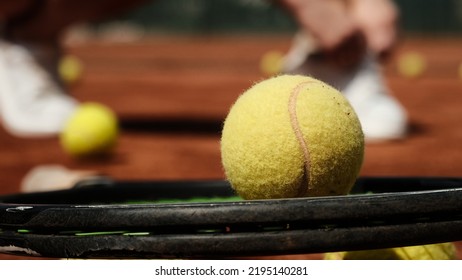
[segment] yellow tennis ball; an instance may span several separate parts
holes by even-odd
[[[74,156],[88,156],[104,154],[110,152],[116,143],[118,132],[118,123],[115,114],[106,106],[96,103],[85,103],[80,105],[71,117],[65,126],[60,136],[60,141],[62,146],[65,151]]]
[[[284,54],[282,52],[278,51],[269,51],[265,53],[264,54],[260,61],[260,71],[264,74],[268,76],[273,76],[282,72],[283,62],[284,58]]]
[[[61,58],[59,62],[58,68],[58,72],[61,78],[66,84],[70,84],[74,83],[78,81],[82,75],[83,71],[83,63],[76,56],[70,55],[66,55]]]
[[[427,65],[426,60],[424,56],[417,52],[407,52],[403,54],[398,58],[397,66],[398,72],[403,76],[409,78],[414,78],[419,76],[423,74],[426,69]]]
[[[452,260],[457,259],[456,249],[453,243],[437,243],[439,244],[434,244],[415,246],[392,248],[373,250],[354,251],[329,253],[325,254],[324,259],[329,260]]]
[[[364,136],[356,113],[341,93],[332,87],[311,77],[292,75],[284,75],[268,79],[256,84],[239,97],[231,109],[224,123],[221,142],[222,162],[226,176],[234,189],[243,199],[265,199],[347,194],[355,182],[362,164],[364,151]]]

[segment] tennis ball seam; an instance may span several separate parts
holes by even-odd
[[[312,80],[307,82],[303,82],[294,87],[290,94],[288,106],[290,121],[292,128],[303,154],[304,173],[300,188],[300,191],[299,195],[304,195],[307,191],[309,192],[312,188],[310,181],[310,168],[311,162],[310,151],[304,137],[298,120],[296,106],[298,97],[301,91],[306,85],[314,83]],[[305,185],[309,185],[307,189],[305,189]]]

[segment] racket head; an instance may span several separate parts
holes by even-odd
[[[206,258],[287,254],[314,253],[335,251],[372,249],[453,241],[462,239],[462,204],[462,178],[410,177],[364,177],[358,179],[351,195],[330,197],[263,200],[244,201],[239,199],[227,181],[155,181],[149,182],[119,181],[103,178],[80,182],[72,189],[48,192],[8,195],[0,197],[0,246],[5,253],[22,254],[46,257],[71,258]],[[192,200],[199,197],[202,201]]]

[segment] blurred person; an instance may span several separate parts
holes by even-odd
[[[403,136],[405,123],[405,113],[399,105],[387,92],[377,67],[377,56],[387,52],[393,45],[395,38],[395,23],[397,14],[393,5],[387,0],[273,0],[292,14],[299,24],[301,31],[296,37],[294,45],[286,56],[286,72],[312,75],[329,83],[343,91],[357,111],[366,134],[366,138],[391,139]],[[57,65],[61,52],[60,38],[69,26],[79,22],[99,20],[112,16],[147,2],[146,0],[103,0],[83,1],[61,0],[1,0],[0,7],[1,38],[0,43],[0,117],[6,130],[16,136],[33,136],[54,135],[60,132],[66,120],[78,105],[77,101],[67,94],[62,82],[57,73]],[[376,132],[377,128],[381,128],[382,132]]]
[[[0,5],[0,118],[5,129],[11,134],[22,137],[33,136],[52,136],[60,132],[68,118],[74,111],[78,105],[77,101],[67,94],[64,84],[58,74],[58,63],[61,56],[61,44],[60,39],[67,27],[78,22],[90,20],[96,20],[116,14],[143,2],[138,0],[122,1],[103,0],[87,1],[55,0],[1,0]]]
[[[311,75],[339,89],[349,101],[357,113],[360,120],[367,142],[401,139],[406,136],[407,128],[407,113],[401,104],[390,94],[382,75],[380,67],[380,60],[388,56],[396,44],[397,32],[398,10],[392,1],[388,0],[286,0],[286,4],[299,21],[302,30],[296,34],[291,48],[285,57],[283,68],[284,73]]]

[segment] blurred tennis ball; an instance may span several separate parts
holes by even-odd
[[[77,82],[81,77],[83,72],[83,64],[79,58],[73,55],[65,55],[60,59],[58,67],[58,72],[62,80],[67,84],[73,84]]]
[[[457,259],[456,249],[453,243],[437,243],[439,244],[434,244],[415,246],[392,248],[373,250],[354,251],[329,253],[325,254],[325,259],[328,260],[453,260]]]
[[[118,122],[115,114],[107,107],[101,104],[95,103],[82,103],[77,109],[67,122],[60,136],[60,141],[61,145],[65,151],[73,156],[80,157],[85,157],[106,154],[112,150],[116,143],[118,132]]]
[[[284,55],[282,52],[278,51],[269,51],[265,53],[264,53],[260,61],[260,70],[264,75],[269,76],[273,76],[278,74],[282,72],[282,70],[284,59]]]
[[[425,71],[427,67],[427,63],[424,56],[418,52],[413,51],[409,51],[400,55],[397,62],[397,69],[400,75],[407,78],[415,78],[421,76]]]

